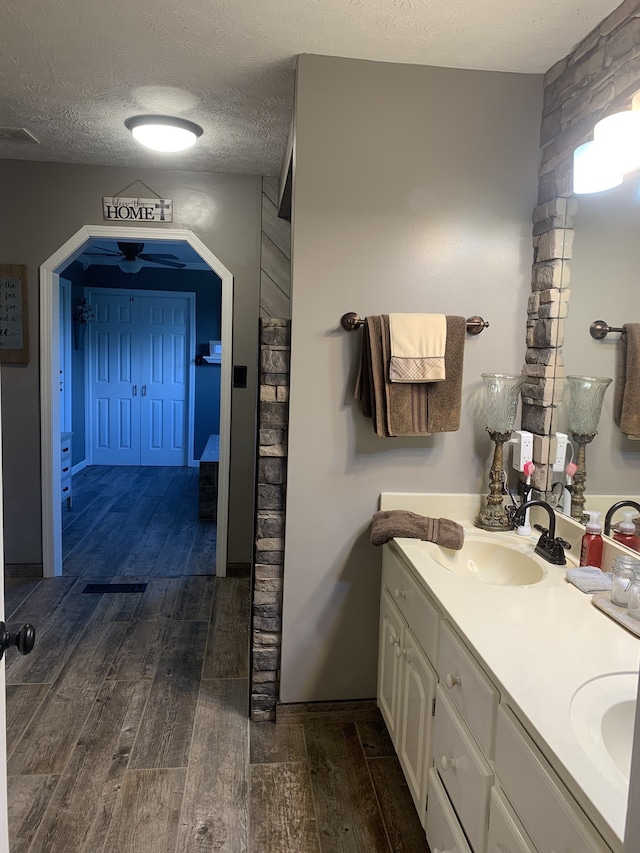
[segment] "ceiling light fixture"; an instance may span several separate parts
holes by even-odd
[[[129,118],[125,121],[125,125],[139,143],[153,150],[163,152],[174,152],[184,150],[192,146],[203,133],[202,128],[192,122],[182,119],[168,116],[154,115],[141,115]]]
[[[134,274],[140,271],[144,265],[142,260],[139,258],[135,258],[133,259],[123,259],[118,261],[118,265],[121,270],[126,273]]]

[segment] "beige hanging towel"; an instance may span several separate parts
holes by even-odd
[[[389,378],[391,382],[411,383],[420,382],[436,382],[446,380],[445,356],[447,325],[445,315],[439,314],[389,314],[389,327],[391,354],[389,369]]]
[[[613,407],[615,423],[628,438],[635,440],[640,440],[640,323],[623,324],[623,330],[617,346],[617,360]]]

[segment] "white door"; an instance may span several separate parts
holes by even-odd
[[[92,464],[128,465],[183,466],[188,464],[188,407],[187,403],[188,355],[190,345],[191,301],[189,297],[176,295],[144,295],[141,291],[116,293],[93,290],[90,295],[95,320],[91,325],[89,385],[92,456]]]
[[[137,335],[136,342],[140,347],[140,461],[140,465],[177,466],[187,465],[187,365],[189,318],[189,304],[187,298],[172,297],[135,298]]]
[[[140,358],[136,365],[134,340],[136,333],[132,302],[129,295],[102,294],[94,291],[91,295],[91,303],[95,318],[90,331],[90,355],[89,388],[91,399],[90,407],[92,428],[92,462],[98,465],[140,465],[140,411],[137,375]]]

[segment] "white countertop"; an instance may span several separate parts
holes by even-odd
[[[427,544],[415,539],[395,539],[390,546],[399,553],[476,655],[548,760],[611,846],[620,850],[624,835],[628,787],[622,775],[615,782],[603,775],[579,743],[570,722],[570,704],[575,693],[585,682],[615,672],[637,673],[640,666],[640,640],[591,605],[591,599],[563,579],[566,568],[546,565],[548,576],[538,584],[526,587],[500,586],[469,580],[442,567],[429,556]],[[471,520],[478,505],[477,496],[451,495],[424,496],[386,493],[381,496],[381,509],[404,508],[423,514],[453,518],[476,533]],[[523,542],[513,531],[498,535],[517,540]],[[532,551],[538,534],[531,538]]]

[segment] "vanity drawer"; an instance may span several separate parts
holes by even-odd
[[[429,772],[429,781],[427,807],[426,830],[427,840],[431,851],[439,851],[439,853],[472,853],[435,768],[431,768]]]
[[[443,622],[440,633],[437,670],[442,683],[478,742],[486,757],[493,758],[495,735],[495,723],[499,698],[498,691],[449,624]]]
[[[493,781],[493,772],[474,741],[442,685],[438,685],[437,692],[434,743],[434,761],[446,790],[475,853],[484,853],[486,842],[490,793]]]
[[[495,772],[506,795],[536,847],[540,853],[609,853],[609,849],[595,830],[548,763],[526,733],[508,706],[500,705],[498,711],[495,764]]]
[[[437,655],[440,615],[436,607],[409,574],[400,561],[388,548],[384,546],[383,555],[383,562],[382,585],[386,587],[406,620],[409,624],[416,638],[433,664],[437,659]]]
[[[491,793],[491,799],[489,825],[488,848],[489,853],[536,853],[535,849],[508,802],[494,786]]]

